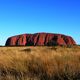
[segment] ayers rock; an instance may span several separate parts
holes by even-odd
[[[61,45],[75,45],[76,43],[73,39],[72,37],[61,34],[47,33],[36,33],[34,34],[25,34],[9,37],[11,38],[8,38],[5,45],[8,46],[48,46]]]

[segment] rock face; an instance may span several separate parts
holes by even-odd
[[[33,34],[24,34],[15,36],[8,38],[5,45],[8,46],[48,46],[61,45],[75,45],[76,44],[72,37],[61,34],[57,34],[47,33],[37,33]]]

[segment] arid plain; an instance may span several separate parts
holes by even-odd
[[[53,47],[49,46],[51,47],[43,46],[35,46],[37,47],[32,46],[30,47],[0,47],[0,80],[80,80],[80,46],[55,46]]]

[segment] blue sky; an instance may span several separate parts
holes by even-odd
[[[55,33],[59,33],[68,35],[72,36],[77,43],[80,44],[80,0],[0,0],[0,45],[4,45],[7,38],[11,36],[20,34],[29,33],[44,32]]]

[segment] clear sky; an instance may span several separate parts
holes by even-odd
[[[4,45],[7,38],[11,36],[20,34],[29,33],[44,32],[55,33],[59,33],[68,35],[72,36],[77,43],[80,44],[80,0],[0,0],[0,45]]]

